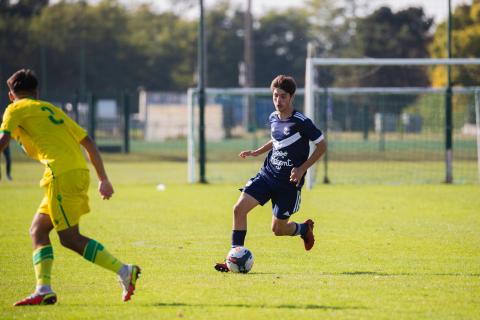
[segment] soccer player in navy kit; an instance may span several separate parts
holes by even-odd
[[[280,74],[272,82],[270,87],[276,111],[269,116],[269,121],[271,128],[271,140],[256,150],[243,151],[238,155],[242,158],[259,155],[269,152],[261,169],[257,175],[248,181],[233,209],[232,247],[243,246],[247,230],[247,214],[258,205],[263,205],[271,199],[272,205],[272,230],[276,236],[301,236],[306,250],[310,250],[314,246],[313,222],[310,218],[300,224],[289,220],[291,215],[298,211],[300,206],[300,197],[306,171],[311,166],[326,152],[326,145],[323,133],[317,129],[310,119],[294,109],[293,102],[296,89],[294,78]],[[225,263],[216,263],[215,270],[223,272],[229,272]],[[309,156],[309,140],[316,145],[314,152]]]

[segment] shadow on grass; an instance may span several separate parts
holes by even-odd
[[[250,272],[245,275],[275,275],[278,273],[272,272],[260,272],[252,271],[254,272]],[[242,276],[246,274],[240,274]]]
[[[480,274],[475,274],[449,273],[437,273],[433,274],[425,273],[385,273],[381,272],[361,271],[352,271],[350,272],[344,272],[332,274],[322,274],[325,275],[344,275],[361,276],[365,275],[380,276],[388,277],[392,276],[447,276],[468,277],[480,277]]]
[[[171,303],[156,303],[152,306],[159,307],[198,307],[202,308],[209,307],[223,307],[242,308],[265,309],[292,309],[315,310],[346,310],[361,309],[365,309],[364,307],[352,306],[347,306],[343,307],[339,306],[315,305],[316,304],[298,305],[266,305],[262,304],[258,305],[252,304],[192,304],[176,302]]]

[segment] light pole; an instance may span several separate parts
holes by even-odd
[[[451,68],[450,63],[447,67],[447,84],[445,100],[445,117],[446,133],[445,137],[446,155],[446,175],[445,182],[449,184],[453,182],[453,141],[452,137],[453,133],[453,126],[452,103],[452,89],[451,72]],[[448,9],[447,32],[447,55],[448,59],[452,59],[451,44],[452,18],[451,13],[451,0],[448,0]]]
[[[199,115],[199,169],[200,173],[199,182],[202,183],[207,183],[205,176],[205,164],[206,160],[205,153],[205,87],[205,58],[204,23],[204,19],[203,0],[199,0],[200,14],[199,24],[198,29],[198,50],[197,54],[198,60],[197,62],[198,66],[198,93]]]
[[[255,71],[254,48],[253,29],[252,4],[252,0],[247,0],[246,6],[247,5],[244,16],[244,27],[245,31],[244,38],[244,51],[245,73],[245,87],[252,88],[255,86]],[[246,126],[247,132],[253,133],[254,139],[252,148],[257,148],[256,129],[256,118],[255,99],[254,95],[247,94],[246,98],[245,115]]]

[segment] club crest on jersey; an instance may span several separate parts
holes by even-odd
[[[283,130],[283,134],[285,135],[289,135],[290,133],[290,127],[285,127]]]

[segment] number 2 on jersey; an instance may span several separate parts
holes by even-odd
[[[45,106],[42,106],[41,109],[42,111],[46,111],[50,113],[50,115],[48,117],[49,120],[56,125],[59,125],[65,122],[64,121],[63,119],[55,119],[54,114],[55,116],[55,112],[50,108]]]

